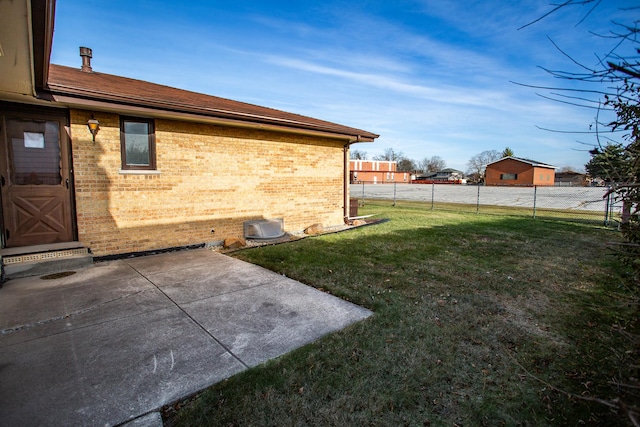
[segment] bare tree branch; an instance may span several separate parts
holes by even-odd
[[[547,36],[547,38],[560,53],[574,63],[580,67],[586,70],[591,73],[595,72],[594,70],[587,67],[577,61],[558,46],[553,39]]]
[[[518,30],[521,30],[534,24],[542,20],[548,16],[549,16],[559,10],[563,7],[568,5],[572,3],[572,0],[568,0],[563,3],[559,5],[558,5],[553,9],[542,16],[531,22],[518,28]]]
[[[551,389],[572,398],[590,402],[595,402],[611,408],[619,409],[623,409],[623,404],[627,414],[634,421],[636,416],[640,415],[640,408],[630,407],[626,405],[618,399],[611,401],[598,398],[584,396],[573,393],[570,392],[553,385],[545,381],[528,371],[515,357],[506,347],[503,351],[518,367],[524,371],[526,375],[530,377]]]
[[[617,95],[613,92],[608,93],[600,90],[590,90],[574,88],[565,88],[561,87],[545,86],[533,85],[521,83],[514,81],[510,81],[510,83],[520,86],[532,88],[537,89],[542,89],[552,91],[556,91],[575,92],[588,94],[589,93],[596,95],[605,96],[614,96]]]
[[[576,27],[586,20],[587,17],[600,5],[602,0],[597,0],[597,1],[592,7],[576,25],[575,25]]]
[[[640,79],[640,72],[615,64],[611,62],[608,62],[609,67],[614,70],[625,74],[631,77],[638,79]]]
[[[552,129],[546,128],[536,125],[536,129],[537,128],[541,130],[547,131],[555,133],[566,134],[584,134],[597,135],[598,131],[597,130],[593,131],[567,131]]]
[[[536,95],[542,98],[546,99],[565,104],[581,107],[582,108],[597,109],[600,107],[596,106],[586,105],[572,102],[566,101],[537,93],[536,94]],[[582,99],[582,100],[590,102],[597,102],[590,100]],[[561,96],[563,95],[557,94],[553,94],[557,96]]]

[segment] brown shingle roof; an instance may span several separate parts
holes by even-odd
[[[144,107],[169,112],[193,114],[204,117],[228,119],[252,123],[273,125],[295,129],[311,130],[346,136],[364,141],[372,141],[380,135],[366,131],[300,115],[269,108],[198,93],[129,78],[96,72],[87,73],[75,68],[51,64],[49,69],[48,90],[55,100],[62,97],[88,101],[100,101],[112,104]]]
[[[550,168],[556,169],[556,167],[551,165],[546,164],[544,163],[529,159],[512,156],[507,156],[499,159],[495,161],[489,163],[486,165],[491,165],[497,163],[498,163],[504,160],[511,159],[520,162],[530,164],[530,165],[535,167]]]

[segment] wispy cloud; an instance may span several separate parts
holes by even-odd
[[[407,96],[420,98],[437,103],[480,106],[487,107],[488,104],[499,105],[499,101],[503,99],[502,94],[496,92],[477,89],[472,91],[453,86],[447,86],[437,85],[441,87],[428,86],[405,82],[393,76],[369,73],[363,73],[330,67],[298,59],[274,56],[269,56],[266,60],[274,64],[307,72],[338,77],[351,80],[360,84],[372,86]]]

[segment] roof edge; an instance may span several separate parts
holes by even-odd
[[[521,158],[513,156],[506,156],[494,161],[487,164],[487,166],[509,159],[517,161],[528,164],[535,167],[541,167],[548,168],[557,169],[557,167],[552,165],[547,164],[533,160]]]
[[[184,113],[210,118],[230,119],[252,123],[274,125],[286,128],[294,128],[325,132],[340,135],[348,135],[353,141],[362,142],[371,142],[380,136],[371,132],[323,120],[261,106],[247,104],[265,110],[265,112],[245,111],[227,108],[213,105],[209,106],[204,103],[194,104],[176,101],[155,96],[142,96],[138,94],[112,92],[82,86],[78,86],[65,82],[48,81],[47,87],[38,92],[38,96],[42,99],[58,102],[64,100],[70,104],[92,106],[98,102],[102,109],[120,109],[124,106],[148,109],[147,114],[152,114],[153,110],[160,110],[163,114],[172,113]],[[122,79],[126,81],[137,82],[187,93],[218,99],[225,99],[201,93],[193,92],[149,82],[109,74],[95,73],[106,77]],[[246,104],[241,101],[225,100],[240,105]],[[56,65],[57,69],[63,70],[70,67]],[[270,115],[268,111],[274,111],[275,115]],[[285,113],[283,117],[276,113]]]
[[[318,129],[287,126],[271,123],[252,122],[244,120],[206,115],[190,112],[165,110],[154,107],[147,107],[122,103],[118,104],[101,100],[92,100],[62,95],[44,94],[42,97],[68,108],[87,109],[98,111],[114,112],[116,105],[119,113],[134,114],[145,116],[174,120],[183,120],[259,130],[283,132],[343,140],[350,144],[358,142],[374,142],[374,138],[367,137],[366,135],[331,132]]]

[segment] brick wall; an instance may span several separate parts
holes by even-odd
[[[233,236],[242,236],[244,220],[268,218],[284,218],[285,231],[298,231],[318,221],[327,226],[343,224],[343,142],[331,139],[159,119],[155,119],[157,166],[159,173],[141,174],[124,174],[121,170],[119,118],[118,114],[98,113],[94,114],[100,122],[100,130],[94,144],[85,124],[90,115],[87,111],[71,110],[71,127],[77,220],[79,240],[90,247],[96,255],[118,254],[217,241]]]
[[[538,167],[534,167],[532,172],[533,178],[533,185],[540,186],[555,186],[555,169],[546,168]]]
[[[350,160],[349,166],[350,168],[350,183],[369,182],[375,183],[396,182],[407,182],[411,179],[408,174],[401,172],[396,172],[397,165],[396,161],[357,160],[356,160]]]
[[[350,171],[365,171],[396,172],[397,165],[397,161],[389,161],[367,160],[355,160],[351,159],[350,162]]]
[[[546,185],[553,186],[555,170],[551,168],[547,168],[535,167],[530,164],[512,159],[506,159],[499,162],[493,163],[486,168],[485,181],[485,185],[494,185],[529,186],[538,185],[542,186]],[[501,174],[517,174],[517,179],[513,180],[505,179],[501,179]]]

